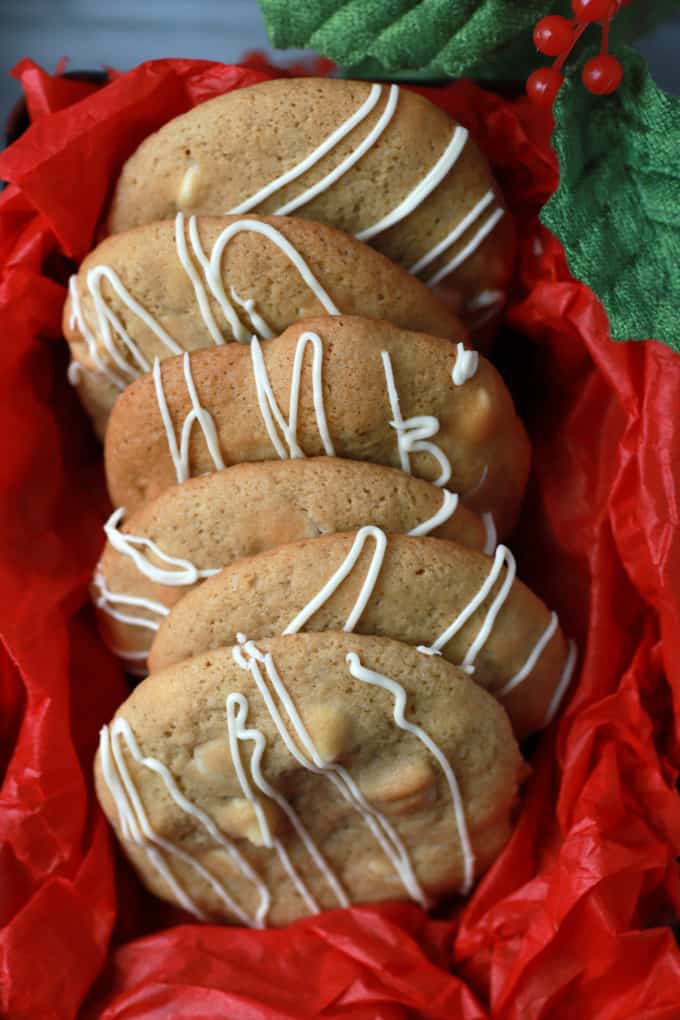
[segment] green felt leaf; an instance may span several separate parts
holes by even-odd
[[[362,77],[450,77],[467,76],[486,81],[523,81],[534,68],[546,62],[534,49],[531,30],[538,19],[548,13],[570,14],[570,0],[395,0],[260,0],[271,43],[278,48],[298,47],[312,49],[336,62],[351,75]],[[612,26],[612,44],[633,38],[679,6],[679,0],[637,0],[619,13]],[[587,32],[597,38],[600,29],[593,25]]]
[[[542,221],[562,242],[572,274],[592,288],[607,310],[614,340],[656,338],[680,352],[680,101],[657,88],[649,74],[644,60],[630,49],[616,52],[624,66],[624,82],[612,96],[594,97],[581,85],[580,66],[592,53],[587,53],[572,70],[556,100],[553,145],[560,163],[560,186],[541,212]]]

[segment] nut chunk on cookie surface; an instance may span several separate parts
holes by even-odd
[[[409,898],[426,907],[447,892],[469,893],[475,879],[493,862],[508,839],[522,765],[505,711],[462,672],[440,659],[422,657],[413,649],[382,638],[332,633],[296,635],[254,642],[241,635],[237,647],[219,649],[149,677],[132,694],[102,731],[96,766],[97,795],[139,877],[152,892],[203,919],[262,926],[284,924],[322,909],[349,904]]]

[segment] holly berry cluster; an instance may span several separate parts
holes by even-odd
[[[632,0],[572,0],[573,19],[568,19],[559,15],[546,16],[536,23],[533,34],[534,43],[539,52],[556,58],[551,66],[539,68],[529,76],[526,86],[527,95],[536,104],[545,107],[551,107],[563,82],[562,69],[576,43],[591,24],[601,23],[601,44],[600,53],[586,62],[582,71],[583,85],[592,93],[598,95],[610,94],[617,89],[621,82],[623,73],[619,60],[608,52],[608,44],[610,23],[621,7],[627,5]]]

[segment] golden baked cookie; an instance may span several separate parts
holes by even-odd
[[[149,669],[156,671],[210,649],[234,643],[240,631],[255,640],[304,630],[323,631],[345,630],[388,637],[420,648],[423,656],[439,655],[469,671],[476,681],[501,700],[519,737],[542,727],[553,717],[568,683],[574,659],[556,618],[537,597],[515,577],[515,562],[507,547],[499,545],[493,557],[438,538],[389,535],[368,525],[354,534],[325,536],[283,546],[234,563],[182,598],[160,625],[149,655]]]
[[[325,457],[241,464],[170,487],[158,497],[128,517],[122,508],[114,512],[105,526],[108,541],[96,569],[92,590],[103,635],[134,673],[145,673],[146,654],[161,620],[184,594],[234,560],[286,543],[325,534],[352,531],[369,522],[391,532],[437,535],[477,549],[493,550],[495,539],[493,525],[462,505],[457,496],[396,469],[365,462]]]
[[[506,534],[516,519],[527,476],[530,456],[529,442],[502,379],[488,361],[446,340],[400,329],[384,321],[342,316],[312,319],[293,325],[280,337],[261,344],[221,346],[157,363],[155,371],[136,381],[120,396],[110,418],[105,445],[106,475],[113,504],[132,511],[178,481],[234,463],[326,454],[395,466],[458,492],[471,509],[492,512],[500,535]]]
[[[482,326],[502,308],[514,258],[514,233],[512,221],[485,159],[466,130],[423,97],[394,85],[342,80],[305,78],[270,81],[217,97],[172,120],[142,143],[123,168],[114,194],[108,223],[113,233],[153,220],[170,218],[178,211],[215,215],[232,214],[294,215],[330,224],[363,239],[438,289],[446,290],[466,324]]]
[[[292,218],[185,217],[181,214],[173,221],[158,222],[105,240],[84,260],[76,277],[72,277],[63,316],[64,334],[72,349],[71,377],[100,434],[117,393],[151,367],[155,357],[163,358],[233,340],[247,343],[253,334],[264,340],[277,335],[298,319],[320,314],[356,314],[387,319],[401,326],[464,341],[467,336],[457,317],[420,282],[367,246],[328,226]]]
[[[468,892],[474,880],[494,861],[507,840],[523,764],[505,712],[491,697],[447,661],[420,656],[414,649],[382,638],[327,633],[294,635],[219,649],[145,679],[118,710],[111,724],[102,729],[95,770],[98,798],[142,882],[157,895],[203,919],[256,926],[281,925],[324,908],[410,897],[425,907],[447,892]]]

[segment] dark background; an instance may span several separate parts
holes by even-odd
[[[257,0],[86,0],[0,0],[0,123],[4,123],[20,92],[18,84],[8,76],[9,69],[22,57],[27,55],[51,71],[62,56],[68,57],[70,69],[93,69],[108,64],[125,70],[146,59],[173,56],[213,59],[233,63],[248,49],[270,50]],[[680,13],[639,43],[639,48],[648,59],[657,82],[668,91],[680,94]],[[655,0],[636,0],[651,3]]]

